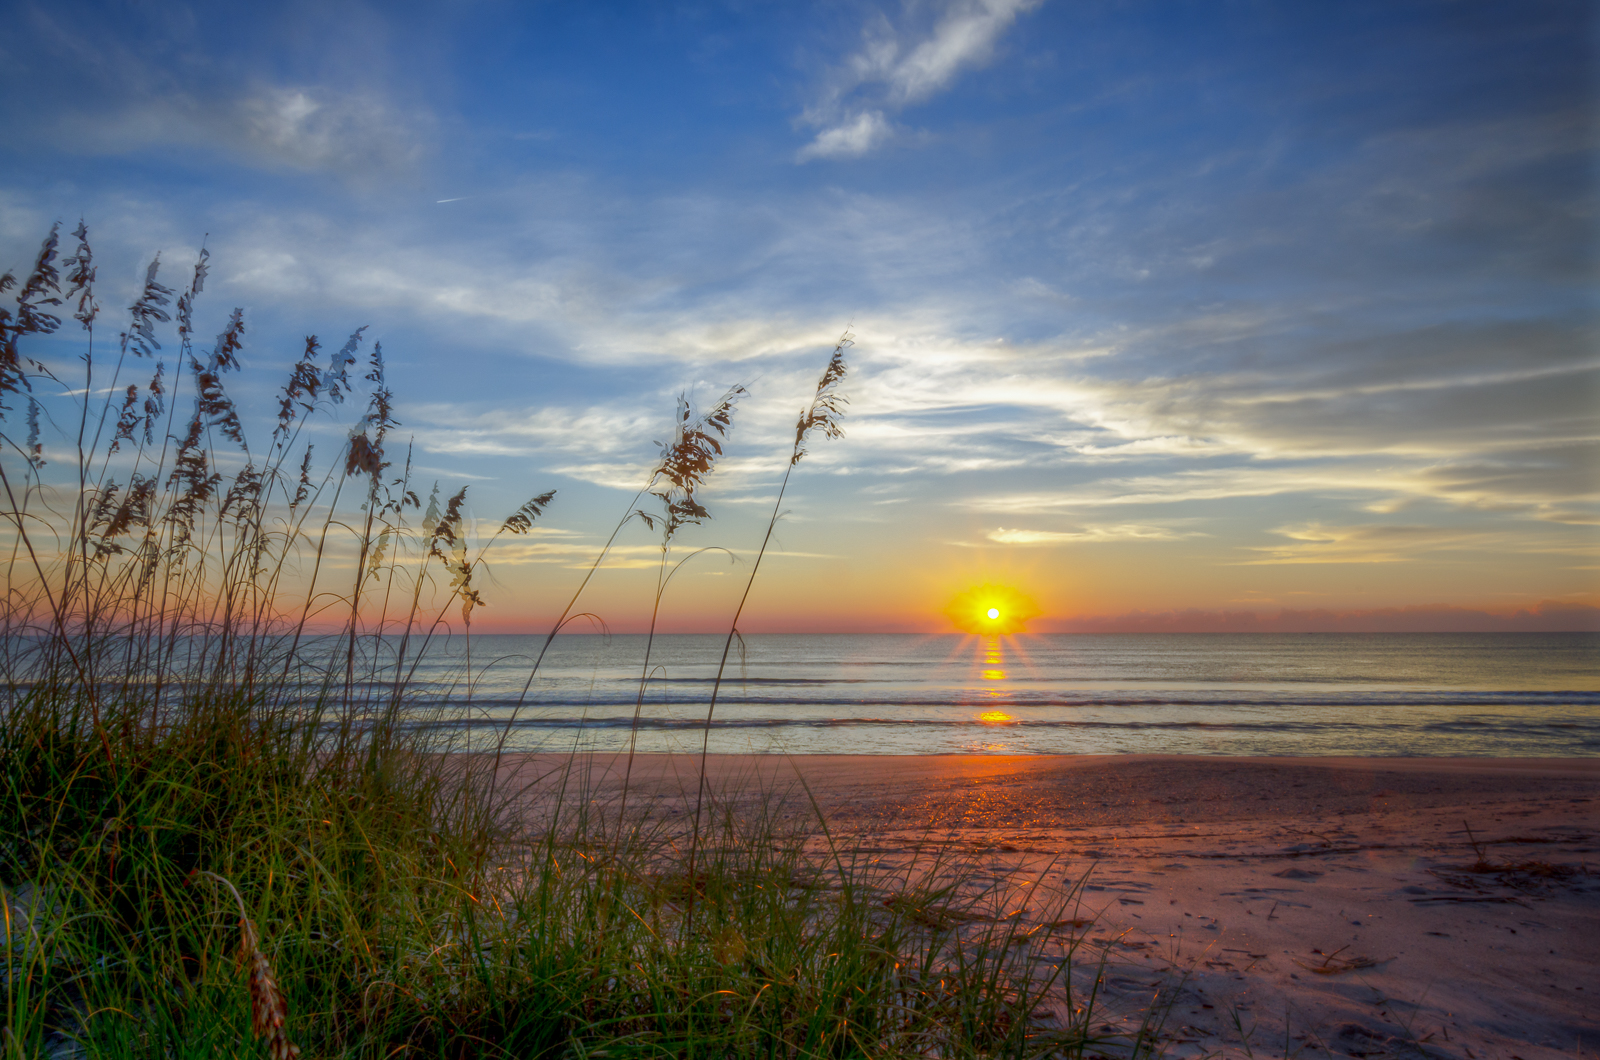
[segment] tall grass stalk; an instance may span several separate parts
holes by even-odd
[[[694,830],[690,850],[690,871],[693,875],[699,846],[700,827],[706,790],[709,741],[716,707],[733,642],[739,635],[738,625],[781,513],[782,503],[792,471],[806,453],[806,443],[814,431],[831,440],[842,437],[843,432],[839,422],[846,399],[837,391],[847,372],[843,352],[854,342],[848,331],[840,337],[819,380],[810,405],[802,411],[797,421],[793,445],[764,535],[729,627],[708,702],[703,732],[694,816]]]

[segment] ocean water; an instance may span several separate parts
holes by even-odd
[[[746,637],[729,658],[709,733],[712,752],[916,754],[950,753],[1499,756],[1600,756],[1600,634],[1560,634],[1196,634],[960,636],[870,635],[771,635]],[[430,649],[413,681],[437,705],[412,721],[482,748],[501,740],[516,750],[699,751],[706,732],[707,706],[723,643],[722,636],[657,635],[646,663],[644,636],[559,636],[530,682],[530,668],[543,637],[474,636],[469,664],[462,641]]]

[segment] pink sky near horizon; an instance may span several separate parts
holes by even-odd
[[[1540,632],[1600,632],[1600,607],[1547,601],[1530,608],[1496,611],[1447,606],[1413,606],[1344,611],[1325,609],[1285,609],[1275,612],[1185,610],[1158,612],[1137,611],[1115,616],[1088,616],[1037,622],[1034,632]]]
[[[1493,610],[1427,605],[1354,610],[1290,609],[1263,611],[1189,609],[1072,616],[1042,615],[1026,624],[1026,633],[1425,633],[1600,632],[1600,607],[1547,600],[1531,608]],[[931,634],[959,632],[947,618],[935,615],[918,622],[884,616],[868,616],[856,624],[840,623],[837,616],[820,614],[812,618],[790,616],[781,623],[757,616],[740,623],[743,632],[751,634],[811,633],[890,633]],[[485,612],[477,613],[473,626],[474,632],[523,634],[547,632],[553,617],[541,623],[523,618],[497,621]],[[719,625],[708,616],[668,615],[657,628],[667,634],[726,632],[726,621]],[[623,634],[645,632],[640,622],[626,620],[606,623],[606,631]],[[584,620],[569,625],[568,633],[597,633],[601,627]]]

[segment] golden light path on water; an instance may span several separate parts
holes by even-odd
[[[1026,663],[1025,657],[1014,637],[998,635],[976,637],[974,664],[983,697],[1003,700],[1009,698],[1012,690],[1007,686],[1010,679],[1009,669],[1014,669],[1016,662]],[[1000,727],[1013,725],[1019,720],[1006,710],[993,707],[979,711],[978,721],[986,725]],[[997,743],[988,743],[983,746],[989,751],[1004,751],[1006,747]],[[998,608],[990,608],[987,616],[993,621],[1001,616]],[[1008,659],[1008,654],[1019,658]]]
[[[978,684],[977,695],[991,702],[987,705],[977,704],[976,720],[993,730],[1016,726],[1021,720],[1003,708],[1014,698],[1013,673],[1019,665],[1032,673],[1020,636],[1025,630],[1027,620],[1039,614],[1039,609],[1030,596],[1010,585],[988,582],[957,592],[944,611],[959,630],[969,634],[975,654],[972,679]],[[981,749],[992,752],[1006,750],[1002,744],[990,742],[983,745]],[[966,641],[952,652],[952,658],[965,650]]]

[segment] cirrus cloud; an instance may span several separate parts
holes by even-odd
[[[796,161],[861,156],[892,137],[894,130],[884,113],[923,101],[946,88],[965,69],[982,65],[991,59],[996,43],[1018,16],[1038,6],[1043,0],[957,0],[946,5],[933,25],[922,32],[894,27],[882,14],[863,30],[864,46],[833,71],[822,97],[802,114],[800,123],[821,128],[812,141],[797,153]]]

